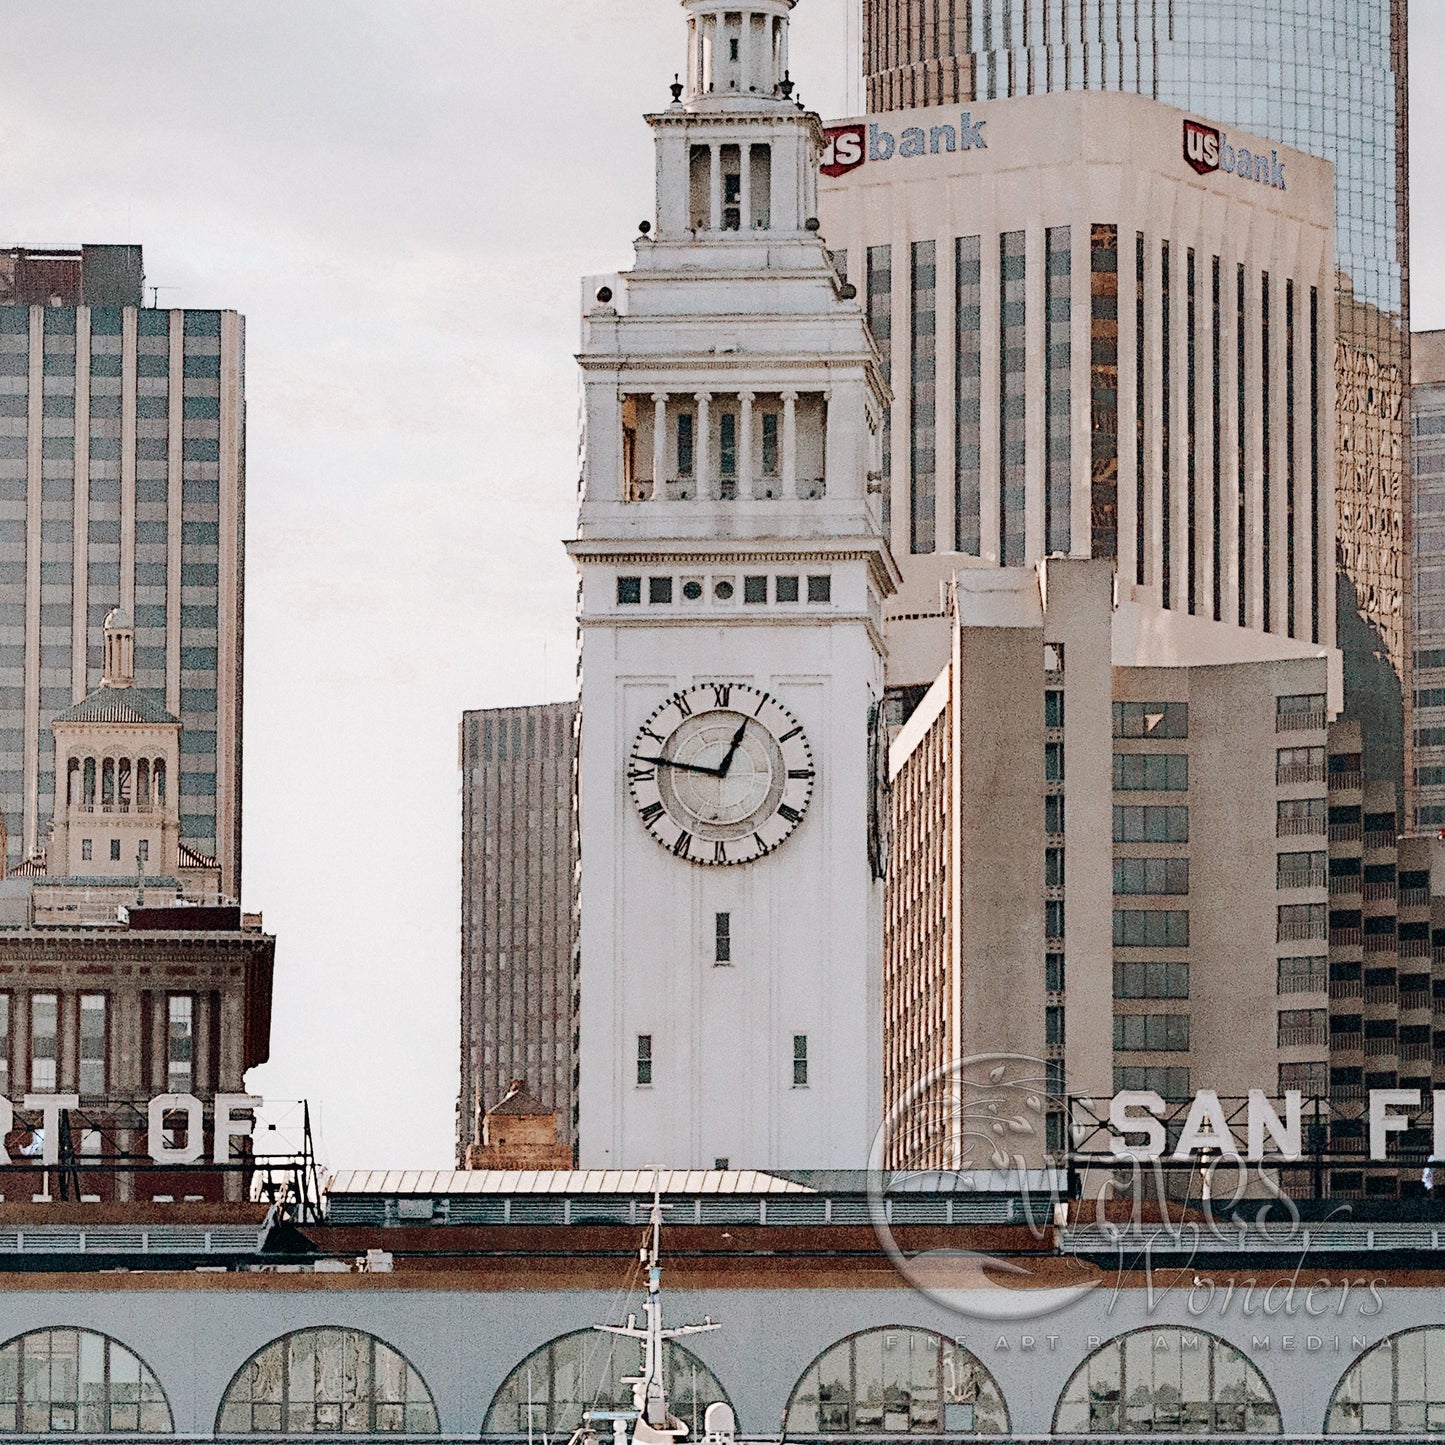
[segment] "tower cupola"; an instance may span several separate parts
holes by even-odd
[[[688,69],[683,93],[688,103],[717,99],[786,99],[788,68],[788,17],[797,0],[688,0],[682,0],[688,17]]]
[[[122,608],[116,607],[107,614],[104,624],[104,668],[102,686],[114,688],[132,688],[135,683],[134,654],[134,625],[131,616]]]

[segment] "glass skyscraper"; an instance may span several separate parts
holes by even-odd
[[[1410,710],[1410,481],[1407,457],[1409,346],[1406,0],[863,0],[865,80],[870,113],[1077,89],[1135,91],[1225,125],[1234,125],[1331,160],[1337,170],[1337,451],[1336,484],[1339,638],[1345,657],[1347,711],[1367,725],[1371,775],[1400,778]]]
[[[140,247],[88,246],[68,251],[14,248],[0,252],[0,811],[4,818],[7,869],[44,849],[56,801],[51,719],[98,685],[103,671],[103,619],[117,606],[134,617],[136,685],[153,691],[182,723],[178,796],[182,847],[219,863],[223,893],[239,895],[244,438],[243,321],[232,311],[146,308]]]

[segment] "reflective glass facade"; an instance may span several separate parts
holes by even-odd
[[[1336,485],[1339,639],[1346,656],[1347,707],[1371,728],[1371,773],[1398,776],[1403,762],[1396,745],[1409,716],[1409,497],[1406,425],[1409,308],[1405,0],[970,0],[864,0],[863,60],[870,112],[1070,90],[1121,90],[1142,93],[1220,124],[1244,128],[1333,161],[1337,171],[1337,446]],[[1272,574],[1268,584],[1273,618],[1282,623],[1289,603]],[[1288,327],[1288,298],[1270,297],[1272,331]],[[1271,519],[1283,538],[1285,518]]]
[[[1414,384],[1411,394],[1415,512],[1414,549],[1415,620],[1414,801],[1413,823],[1420,829],[1445,829],[1445,331],[1417,334],[1413,350]]]

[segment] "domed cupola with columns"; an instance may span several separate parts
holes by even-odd
[[[105,619],[103,680],[95,690],[52,721],[56,750],[57,797],[53,833],[47,857],[48,875],[94,879],[176,878],[185,862],[181,856],[176,785],[179,774],[179,722],[153,693],[134,685],[134,622],[124,610],[116,607]]]

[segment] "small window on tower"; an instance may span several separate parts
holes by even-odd
[[[1063,797],[1058,795],[1045,797],[1045,829],[1046,833],[1053,836],[1062,835],[1065,831],[1065,801]]]
[[[638,1086],[651,1086],[653,1081],[652,1035],[637,1035],[636,1082]]]
[[[761,417],[762,468],[765,477],[776,477],[779,470],[778,426],[779,416],[774,412],[762,412]]]
[[[1049,992],[1060,993],[1065,992],[1065,956],[1060,953],[1048,953],[1045,960],[1046,988]]]
[[[809,603],[826,603],[831,601],[831,577],[826,575],[819,576],[809,576],[807,580],[807,594]]]
[[[139,861],[143,863],[149,861],[149,839],[140,839],[138,847],[138,855]]]
[[[715,914],[715,964],[724,965],[731,963],[731,936],[730,913],[720,912]]]
[[[775,600],[780,603],[799,601],[799,578],[795,576],[776,576],[775,581]]]
[[[110,857],[111,861],[120,861],[121,855],[121,844],[119,839],[112,839],[110,842]]]
[[[745,576],[744,581],[744,602],[750,604],[765,604],[767,600],[767,576]]]
[[[91,861],[93,857],[93,839],[86,838],[81,841],[81,857],[83,861]]]
[[[729,57],[731,62],[736,63],[740,62],[740,38],[734,37],[729,40]]]
[[[731,499],[736,497],[736,481],[738,470],[738,418],[736,412],[722,412],[719,417],[719,452],[721,492],[722,499]]]
[[[741,173],[736,170],[723,170],[723,204],[722,229],[736,231],[741,229]],[[735,159],[733,165],[740,164]]]
[[[681,412],[677,417],[677,430],[676,434],[677,446],[677,476],[682,477],[692,477],[694,469],[694,418],[690,412]]]
[[[808,1086],[808,1039],[806,1035],[795,1035],[793,1039],[793,1085],[796,1088]]]
[[[667,604],[673,601],[673,579],[669,577],[649,577],[648,582],[648,597],[649,603],[658,604]]]
[[[617,581],[617,602],[622,605],[635,604],[640,604],[642,578],[636,577],[618,576]]]

